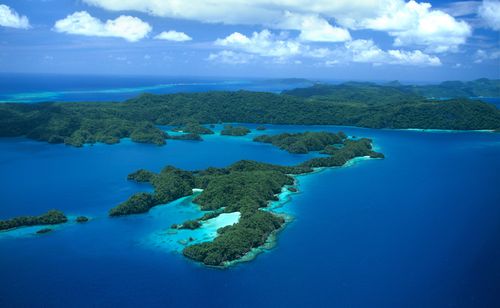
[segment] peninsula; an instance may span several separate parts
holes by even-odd
[[[294,175],[313,172],[315,168],[341,166],[351,159],[366,156],[374,158],[383,158],[383,154],[372,151],[371,139],[350,139],[343,133],[336,134],[323,132],[317,133],[306,132],[292,135],[296,142],[289,144],[304,143],[307,151],[325,151],[329,146],[337,149],[326,156],[308,160],[296,166],[282,166],[252,161],[239,161],[225,168],[212,168],[196,171],[184,171],[168,165],[158,174],[144,170],[139,170],[129,175],[128,180],[150,183],[154,188],[154,193],[138,193],[132,196],[125,202],[110,210],[110,216],[120,216],[147,212],[152,207],[169,202],[182,197],[192,195],[195,188],[204,190],[192,200],[200,206],[201,211],[209,211],[202,217],[196,220],[187,221],[179,225],[173,225],[171,228],[198,229],[206,219],[214,218],[223,213],[239,212],[241,215],[238,223],[217,230],[218,234],[213,241],[193,244],[185,247],[183,251],[184,256],[211,266],[225,266],[240,259],[252,250],[261,246],[268,240],[269,236],[284,226],[286,220],[282,216],[262,209],[267,207],[270,201],[277,200],[277,196],[284,187],[295,185]],[[268,136],[269,140],[282,140],[284,135]]]

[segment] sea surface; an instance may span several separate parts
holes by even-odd
[[[262,91],[278,93],[284,90],[300,87],[307,87],[313,85],[311,81],[300,79],[233,79],[181,77],[131,76],[108,76],[74,75],[26,74],[0,74],[0,102],[21,103],[32,103],[53,101],[74,102],[99,101],[121,101],[135,97],[143,93],[164,94],[184,92],[229,91],[247,90],[252,91]]]
[[[464,132],[381,130],[328,126],[268,126],[267,132],[255,132],[255,125],[250,125],[253,134],[245,137],[207,136],[203,142],[171,141],[164,147],[134,143],[126,139],[116,145],[98,145],[75,148],[62,145],[51,145],[22,138],[0,138],[0,219],[21,215],[39,214],[55,207],[71,216],[86,215],[92,218],[90,222],[79,225],[71,223],[56,228],[52,233],[36,236],[34,228],[0,233],[0,307],[113,307],[395,307],[500,307],[500,134],[480,132]],[[279,235],[276,247],[257,256],[254,260],[223,270],[205,267],[188,260],[178,253],[182,238],[208,236],[215,226],[233,222],[239,218],[234,215],[212,223],[203,233],[169,234],[169,225],[200,216],[200,212],[188,197],[154,209],[146,214],[110,219],[106,212],[138,191],[150,191],[151,187],[126,181],[126,175],[140,168],[158,171],[166,165],[193,170],[212,166],[223,167],[243,158],[291,166],[316,155],[293,155],[269,145],[250,141],[256,134],[323,130],[335,132],[341,130],[352,136],[372,138],[377,149],[387,156],[382,160],[359,160],[347,166],[299,177],[299,193],[286,196],[278,209],[294,218]]]

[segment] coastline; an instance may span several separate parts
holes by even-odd
[[[342,166],[338,167],[330,167],[314,168],[314,171],[310,173],[295,175],[291,175],[295,180],[293,185],[286,185],[282,187],[282,192],[278,194],[279,201],[269,201],[268,206],[262,210],[268,211],[285,219],[285,223],[281,227],[270,234],[263,245],[253,248],[247,253],[240,258],[229,262],[225,262],[223,266],[209,266],[213,268],[228,269],[240,263],[245,263],[253,260],[262,253],[268,252],[277,246],[279,233],[285,230],[288,225],[293,222],[294,216],[288,212],[285,211],[281,212],[275,210],[282,209],[286,204],[291,203],[293,195],[301,193],[300,186],[300,177],[309,176],[328,170],[338,168],[350,167],[362,161],[365,161],[373,159],[368,156],[363,156],[351,159]],[[295,192],[288,191],[288,187],[294,187],[299,189]]]

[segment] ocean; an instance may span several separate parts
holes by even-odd
[[[54,75],[46,74],[42,75],[32,74],[0,74],[0,102],[16,103],[23,102],[32,103],[52,101],[75,102],[108,101],[121,101],[135,97],[143,93],[166,94],[184,92],[229,91],[245,90],[254,91],[263,91],[279,93],[283,90],[311,86],[312,82],[301,79],[245,79],[239,78],[227,79],[215,78],[131,76]]]
[[[202,305],[221,307],[402,307],[472,307],[492,307],[500,304],[500,190],[500,135],[491,133],[382,130],[328,126],[268,126],[268,130],[243,137],[209,136],[203,142],[171,141],[164,147],[133,143],[127,140],[117,145],[95,145],[79,149],[61,145],[51,145],[22,138],[0,138],[0,218],[41,213],[53,208],[61,209],[71,216],[88,215],[93,219],[84,225],[69,224],[43,236],[36,236],[29,232],[3,232],[0,236],[0,306],[135,306],[164,307],[169,306],[198,307]],[[111,219],[107,217],[107,211],[137,191],[149,191],[150,187],[126,181],[127,174],[140,168],[156,171],[169,164],[190,170],[216,166],[225,166],[242,158],[289,165],[308,159],[307,155],[290,154],[267,144],[254,143],[250,139],[257,134],[323,130],[332,131],[342,130],[351,135],[373,138],[376,148],[387,156],[385,160],[363,160],[342,168],[335,168],[299,178],[299,190],[280,210],[295,218],[278,236],[277,246],[257,256],[255,260],[224,270],[205,267],[188,260],[178,253],[179,243],[170,241],[169,226],[200,215],[197,209],[187,200],[158,207],[147,214]]]

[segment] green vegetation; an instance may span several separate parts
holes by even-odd
[[[208,134],[214,134],[214,132],[210,129],[203,126],[196,122],[190,122],[186,124],[178,127],[177,127],[171,130],[178,132],[181,132],[199,135]]]
[[[79,223],[84,223],[89,221],[89,218],[88,218],[84,216],[79,216],[76,218],[76,222]]]
[[[53,143],[63,143],[74,146],[99,142],[111,144],[119,142],[121,138],[129,137],[134,141],[163,145],[167,136],[157,125],[182,125],[176,129],[191,134],[206,134],[214,132],[198,123],[235,123],[329,125],[344,125],[379,128],[462,129],[500,129],[500,111],[493,105],[465,98],[445,100],[430,100],[421,95],[437,97],[458,96],[447,93],[436,93],[413,86],[390,85],[379,85],[368,83],[346,83],[341,85],[316,85],[312,87],[287,91],[281,94],[240,91],[229,92],[184,93],[161,95],[144,94],[136,98],[120,103],[49,103],[27,104],[0,104],[0,137],[25,136],[32,139]],[[477,80],[471,84],[466,82],[466,86],[474,90],[465,96],[498,96],[499,87],[498,80]],[[454,91],[463,86],[457,83],[443,83],[438,89],[450,88]]]
[[[250,131],[248,128],[241,126],[239,126],[225,125],[222,131],[221,130],[221,135],[236,136],[244,136],[251,132]]]
[[[120,216],[132,214],[144,213],[153,207],[158,205],[167,203],[179,198],[193,194],[192,190],[195,186],[194,177],[191,172],[181,170],[171,166],[167,166],[158,175],[145,170],[140,170],[129,175],[127,179],[139,182],[146,182],[152,184],[155,189],[154,194],[148,193],[138,193],[131,196],[128,200],[109,211],[109,216]]]
[[[458,98],[481,97],[500,97],[500,79],[492,80],[483,78],[472,81],[465,82],[457,81],[446,81],[439,84],[431,85],[404,85],[396,81],[381,85],[374,83],[364,82],[349,82],[337,85],[325,84],[316,84],[310,87],[293,89],[294,90],[284,91],[284,94],[307,98],[312,97],[331,101],[348,103],[349,102],[368,104],[368,105],[386,103],[386,101],[405,103],[409,100],[420,101],[422,96],[429,98]],[[387,100],[381,100],[383,95],[387,96]]]
[[[197,220],[189,220],[185,222],[179,227],[178,225],[178,228],[183,229],[195,230],[196,229],[200,227],[201,227],[201,223]]]
[[[15,228],[28,226],[47,225],[52,225],[64,223],[68,221],[67,217],[65,216],[63,212],[56,210],[51,210],[46,213],[42,215],[38,216],[23,216],[10,219],[6,220],[0,220],[0,230],[6,230]]]
[[[131,132],[130,136],[131,140],[138,143],[150,143],[158,145],[162,145],[166,144],[165,140],[167,137],[166,133],[158,129],[151,123],[145,123]]]
[[[426,97],[442,98],[461,97],[500,97],[500,79],[492,80],[484,78],[468,82],[454,81],[449,81],[443,82],[437,85],[415,86],[403,86],[403,88],[408,89],[416,93]]]
[[[300,154],[305,154],[311,151],[319,151],[324,150],[326,146],[336,144],[342,143],[346,135],[342,132],[338,134],[326,132],[307,132],[303,133],[298,133],[294,134],[286,133],[272,136],[266,135],[262,135],[253,139],[256,142],[270,143],[278,147],[291,153]]]
[[[189,245],[182,252],[187,257],[211,266],[222,266],[243,256],[253,249],[263,245],[272,233],[280,229],[285,222],[283,218],[271,212],[262,210],[272,201],[278,200],[277,194],[281,193],[283,188],[294,184],[294,178],[290,175],[309,173],[316,167],[340,166],[352,158],[361,156],[382,157],[384,155],[372,151],[370,139],[348,140],[343,133],[334,134],[325,132],[314,133],[308,132],[300,134],[285,134],[267,137],[274,144],[285,149],[298,142],[304,142],[308,151],[323,151],[333,144],[338,144],[338,149],[330,156],[310,160],[296,166],[282,166],[246,160],[239,161],[225,168],[209,168],[197,171],[183,171],[170,166],[166,167],[158,174],[141,169],[129,175],[128,180],[151,183],[155,189],[154,193],[139,193],[132,196],[125,202],[110,211],[110,216],[115,216],[146,212],[153,206],[166,203],[184,196],[192,195],[193,188],[202,188],[204,190],[192,199],[204,211],[209,211],[200,218],[172,225],[172,229],[198,229],[204,221],[216,217],[222,213],[240,212],[240,221],[232,226],[227,226],[218,230],[218,236],[211,242]],[[288,187],[291,192],[298,191],[293,187]]]

